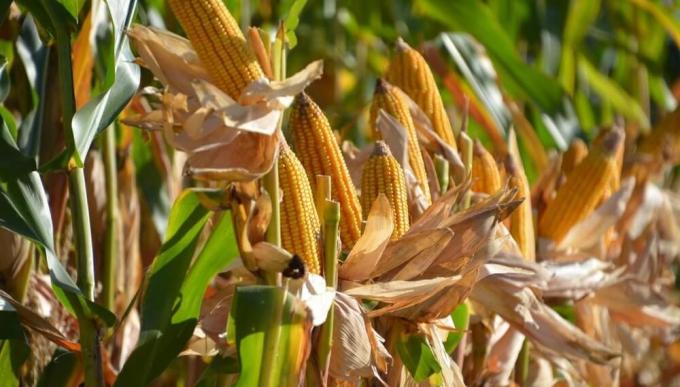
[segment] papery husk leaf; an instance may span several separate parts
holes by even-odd
[[[530,288],[520,287],[503,280],[501,276],[489,276],[477,282],[470,295],[471,299],[489,310],[499,314],[505,320],[535,343],[549,350],[571,359],[583,359],[600,364],[606,364],[618,355],[600,343],[592,339],[565,320],[549,307],[539,301]]]
[[[387,360],[392,358],[382,345],[382,340],[370,340],[360,304],[354,299],[342,293],[337,293],[335,300],[333,343],[331,351],[329,372],[332,378],[358,383],[362,377],[374,377],[381,379],[373,360],[375,351],[375,355]],[[370,343],[374,341],[378,346],[377,351]],[[378,336],[373,331],[371,335]]]
[[[485,360],[485,372],[487,376],[485,380],[487,384],[497,386],[504,386],[509,385],[511,375],[514,370],[516,362],[524,342],[524,335],[512,327],[506,322],[497,317],[494,322],[494,330],[489,340],[487,354]]]
[[[386,273],[389,278],[393,280],[410,280],[418,277],[427,269],[449,244],[453,236],[453,232],[446,228],[419,232],[407,235],[389,244],[386,249],[379,263],[371,276],[378,277]],[[395,273],[388,273],[393,270]]]
[[[444,141],[434,130],[431,122],[429,118],[415,102],[403,91],[399,90],[399,93],[407,103],[411,115],[418,134],[419,140],[430,152],[440,154],[450,163],[450,167],[457,181],[464,181],[466,174],[465,167],[457,151]]]
[[[612,264],[596,258],[591,258],[578,261],[542,262],[541,264],[551,275],[546,287],[542,289],[543,297],[549,297],[573,299],[579,299],[598,290],[599,289],[610,285],[619,281],[623,268],[616,269]]]
[[[608,286],[597,291],[590,301],[607,308],[614,319],[636,327],[654,327],[666,329],[680,327],[680,309],[658,294],[646,284],[631,279]]]
[[[297,73],[281,81],[273,80],[271,81],[263,78],[248,85],[242,94],[238,102],[243,105],[252,105],[261,102],[265,102],[268,107],[275,109],[285,109],[291,105],[295,96],[301,92],[310,84],[321,77],[323,73],[323,60],[316,60]]]
[[[366,225],[363,233],[350,252],[346,260],[338,269],[339,278],[354,281],[362,281],[370,278],[370,275],[374,270],[390,239],[394,226],[392,222],[392,212],[389,202],[384,194],[380,194],[374,202],[368,215]]]

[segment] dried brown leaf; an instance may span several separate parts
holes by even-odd
[[[366,226],[362,235],[350,252],[346,260],[339,268],[339,278],[354,281],[360,281],[369,279],[389,241],[393,230],[392,217],[392,212],[388,201],[384,194],[380,194],[373,204],[367,218]]]

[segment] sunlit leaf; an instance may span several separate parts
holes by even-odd
[[[205,277],[214,275],[215,260],[215,251],[224,246],[215,247],[216,242],[215,237],[211,238],[206,255],[199,259],[200,265],[195,274],[190,274],[191,284],[183,286],[183,280],[187,275],[201,231],[208,220],[210,213],[201,204],[197,194],[186,190],[176,201],[169,218],[166,236],[160,252],[149,269],[147,286],[141,306],[141,328],[140,341],[121,371],[116,382],[116,386],[125,386],[136,383],[147,384],[159,375],[181,351],[191,336],[198,319],[196,305],[200,306],[200,300],[195,299],[198,294],[203,295],[200,286],[207,285]],[[181,313],[177,312],[176,305],[178,301],[182,305],[185,301],[187,306],[180,306]],[[233,238],[224,240],[233,243]],[[191,297],[183,300],[183,296]]]
[[[598,71],[590,62],[587,58],[581,55],[578,59],[578,65],[579,73],[600,96],[610,102],[613,108],[624,116],[638,123],[644,128],[649,128],[650,124],[649,119],[636,99],[627,94],[621,87],[605,75]]]
[[[96,135],[111,124],[127,104],[136,91],[140,80],[140,71],[138,66],[133,62],[134,58],[124,31],[132,22],[136,6],[136,0],[127,0],[107,3],[113,25],[114,42],[112,55],[102,53],[98,55],[107,55],[108,59],[104,84],[100,89],[102,93],[94,97],[81,109],[74,115],[72,125],[76,149],[74,155],[81,165]]]
[[[415,381],[420,382],[433,375],[441,371],[441,367],[435,357],[432,350],[424,337],[419,335],[410,335],[403,340],[398,342],[397,346],[397,350],[405,367],[409,370]]]
[[[236,342],[241,370],[236,386],[251,386],[296,385],[304,370],[304,365],[311,348],[311,319],[299,300],[283,288],[270,286],[241,286],[236,290],[228,323],[228,333]],[[275,349],[280,356],[274,358],[272,364],[262,364],[267,354]],[[277,329],[279,334],[278,346],[271,348],[271,336]],[[270,376],[268,380],[261,379],[265,374]]]

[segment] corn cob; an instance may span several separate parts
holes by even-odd
[[[570,145],[568,149],[564,154],[562,160],[561,170],[563,175],[566,176],[587,156],[588,152],[587,146],[584,141],[578,138],[575,138]]]
[[[419,186],[422,190],[428,204],[431,204],[431,196],[428,183],[427,174],[414,123],[406,102],[396,87],[380,78],[377,82],[370,110],[370,120],[373,131],[374,138],[379,139],[381,138],[379,131],[376,127],[376,119],[380,109],[393,116],[406,129],[407,135],[407,148],[409,164],[413,171]]]
[[[281,213],[281,235],[283,248],[301,257],[305,264],[308,271],[314,273],[320,273],[318,238],[320,233],[320,222],[315,207],[314,197],[303,167],[293,152],[288,146],[284,145],[281,150],[278,166],[280,188],[282,192]]]
[[[510,188],[516,188],[518,193],[518,197],[524,200],[510,216],[510,231],[525,259],[531,261],[535,261],[535,236],[531,198],[531,192],[528,180],[519,161],[510,155],[507,155],[505,162],[505,170],[508,177],[508,184]]]
[[[386,144],[379,140],[375,145],[373,152],[371,156],[364,166],[362,171],[361,202],[364,214],[368,214],[373,203],[381,192],[387,196],[392,211],[394,228],[391,239],[395,240],[402,236],[409,228],[409,221],[407,197],[404,174],[396,159],[392,156]]]
[[[623,135],[621,131],[615,130],[607,134],[599,144],[595,144],[588,155],[569,175],[566,182],[558,190],[555,197],[547,206],[539,223],[539,234],[559,243],[573,226],[591,213],[602,199],[604,194],[609,188],[610,181],[616,172],[616,155],[623,146]]]
[[[221,0],[169,0],[170,7],[186,33],[199,58],[207,70],[216,86],[226,93],[235,100],[239,98],[244,89],[254,80],[264,77],[263,72],[249,48],[243,35],[237,23]]]
[[[473,153],[472,180],[472,185],[471,189],[476,192],[482,192],[490,195],[496,193],[502,186],[500,174],[497,164],[493,156],[484,147],[477,139],[474,144]]]
[[[289,121],[289,127],[293,137],[296,152],[307,174],[310,184],[315,195],[317,191],[316,182],[316,175],[327,175],[331,177],[331,186],[332,198],[339,202],[341,211],[340,226],[341,239],[345,249],[350,249],[361,235],[361,206],[348,170],[327,118],[317,104],[303,92],[297,96],[292,109]]]
[[[421,54],[399,38],[396,44],[396,53],[389,65],[386,76],[388,81],[402,89],[424,112],[430,120],[434,131],[449,145],[456,149],[456,142],[452,128],[435,80],[430,68]]]

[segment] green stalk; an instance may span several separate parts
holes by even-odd
[[[279,349],[283,308],[288,292],[288,280],[287,277],[284,281],[283,297],[276,305],[272,321],[264,336],[264,352],[261,360],[262,372],[259,385],[265,387],[278,385],[278,381],[274,380],[273,370],[276,359],[280,356]],[[272,202],[272,216],[267,233],[267,240],[271,243],[281,246],[279,188],[278,163],[276,160],[271,171],[263,179],[263,183],[270,195]],[[286,78],[286,53],[285,28],[281,22],[273,48],[272,59],[272,66],[275,78],[280,81]],[[267,282],[273,285],[277,282],[277,276],[266,273]],[[278,123],[279,127],[274,135],[279,135],[282,124],[282,117]]]
[[[440,189],[440,195],[442,195],[448,190],[449,184],[449,171],[450,169],[448,161],[443,157],[437,153],[434,158],[434,164],[437,177]]]
[[[530,359],[530,355],[531,347],[529,341],[525,338],[516,366],[516,381],[520,386],[525,385],[528,375],[529,371]]]
[[[338,201],[326,200],[323,213],[324,233],[324,273],[326,281],[328,287],[335,289],[337,288],[337,266],[339,230],[340,208]],[[325,323],[321,328],[318,350],[318,366],[322,370],[324,379],[327,383],[330,355],[333,342],[334,316],[334,308],[331,306]]]
[[[262,355],[261,368],[262,373],[259,380],[259,387],[272,387],[280,385],[274,377],[274,370],[277,358],[280,356],[279,351],[283,310],[288,294],[288,286],[289,278],[284,279],[285,284],[282,290],[282,297],[280,301],[275,303],[275,309],[273,315],[271,316],[272,320],[265,333],[264,346]],[[277,375],[282,379],[286,379],[284,375]]]
[[[272,203],[272,214],[270,223],[266,233],[267,241],[278,246],[281,246],[280,218],[279,180],[278,171],[278,161],[275,160],[271,171],[264,176],[263,181],[264,188],[269,193]],[[276,80],[281,80],[285,78],[286,65],[285,38],[285,32],[282,32],[283,28],[283,24],[281,24],[273,48],[273,52],[271,56],[272,60],[272,66]],[[279,127],[276,133],[280,131],[282,124],[282,118],[279,122]]]
[[[115,125],[110,125],[104,133],[102,148],[105,175],[107,199],[106,206],[106,224],[105,247],[103,265],[103,276],[102,280],[103,286],[101,298],[105,307],[110,310],[114,310],[115,304],[115,275],[118,253],[119,232],[118,191],[116,156],[116,129]]]
[[[473,159],[473,143],[472,139],[468,136],[466,132],[462,131],[459,136],[461,151],[463,158],[463,162],[465,166],[468,177],[470,177],[472,173]],[[471,193],[469,191],[465,193],[463,204],[463,209],[467,209],[470,205],[471,199]]]
[[[84,296],[90,301],[94,301],[94,290],[95,286],[94,271],[94,258],[84,171],[82,167],[75,167],[69,171],[69,197],[72,216],[72,225],[75,238],[75,245],[77,257],[77,283]],[[67,31],[57,28],[56,38],[58,51],[58,66],[63,115],[63,123],[70,150],[75,148],[71,123],[76,110],[73,84],[70,35]],[[88,316],[78,316],[80,331],[80,340],[86,387],[104,386],[101,357],[99,333],[95,321]],[[49,12],[51,18],[56,18],[55,12]],[[54,24],[59,24],[53,19]]]

